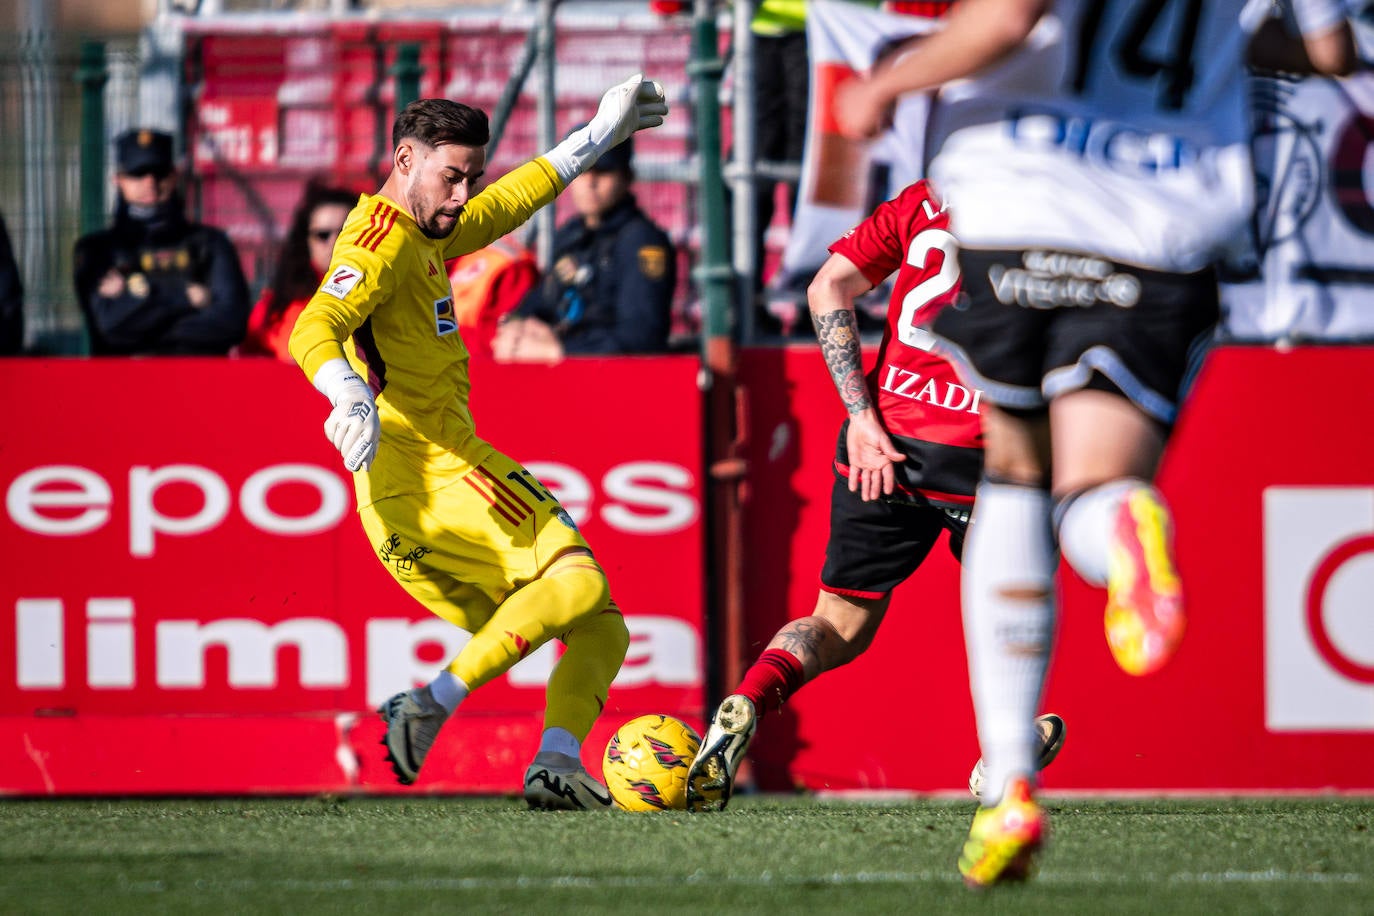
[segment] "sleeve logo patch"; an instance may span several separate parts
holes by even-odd
[[[448,296],[434,301],[434,307],[437,336],[443,336],[457,331],[458,327],[452,297]]]
[[[667,260],[667,252],[663,246],[642,246],[638,252],[638,260],[641,273],[651,280],[657,280],[662,278],[666,272]]]
[[[363,273],[360,269],[346,264],[338,264],[330,273],[320,288],[320,292],[327,293],[341,300],[345,298],[362,277]]]

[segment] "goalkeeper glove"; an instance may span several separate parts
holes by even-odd
[[[630,137],[635,131],[662,124],[668,109],[662,85],[655,81],[645,80],[641,72],[611,88],[604,95],[594,116],[588,124],[572,133],[544,157],[554,168],[564,185],[589,168],[602,154]]]
[[[335,358],[324,363],[313,379],[314,386],[329,399],[333,408],[324,425],[325,434],[342,456],[346,470],[353,471],[369,469],[376,455],[381,433],[377,408],[369,387],[344,358]]]

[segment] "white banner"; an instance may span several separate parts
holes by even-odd
[[[773,285],[785,285],[788,278],[808,279],[828,257],[828,246],[864,218],[877,206],[923,175],[923,143],[929,103],[924,95],[909,95],[897,108],[893,129],[869,144],[847,140],[837,132],[832,107],[836,86],[866,71],[909,37],[929,32],[938,22],[922,17],[881,13],[852,3],[818,0],[808,6],[807,29],[811,71],[811,104],[799,191],[792,228],[782,262],[782,279]]]

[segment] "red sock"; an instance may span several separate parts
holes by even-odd
[[[750,699],[760,716],[769,711],[776,711],[805,683],[802,663],[790,653],[781,649],[765,650],[745,674],[736,692]]]

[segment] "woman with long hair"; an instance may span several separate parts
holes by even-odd
[[[355,192],[312,180],[306,187],[304,194],[293,215],[271,283],[263,291],[250,316],[248,332],[239,349],[241,355],[273,356],[286,361],[292,360],[286,344],[298,316],[320,284],[328,267],[335,243],[349,212],[357,202],[359,195]]]

